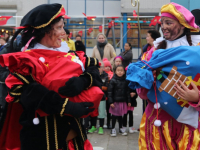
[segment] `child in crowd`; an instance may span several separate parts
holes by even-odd
[[[116,66],[121,65],[122,65],[123,60],[122,56],[116,56],[114,59],[114,65],[113,70],[115,71],[116,70]]]
[[[118,118],[119,126],[119,133],[121,133],[123,135],[128,135],[122,127],[122,123],[123,121],[122,116],[127,113],[127,106],[126,99],[128,103],[128,106],[131,106],[130,99],[130,92],[128,86],[128,81],[126,81],[125,72],[124,66],[120,65],[116,67],[115,73],[109,84],[108,89],[108,101],[110,105],[110,107],[109,111],[112,115],[112,125],[111,136],[116,136],[116,132],[115,127],[116,121]]]
[[[139,132],[134,128],[133,127],[133,113],[134,107],[137,107],[137,103],[136,98],[137,100],[138,95],[136,91],[137,90],[130,89],[129,87],[130,92],[131,104],[131,106],[128,106],[127,111],[127,115],[126,113],[123,117],[123,128],[126,132],[127,124],[127,117],[129,114],[129,133]],[[128,65],[125,69],[126,72],[128,67]]]
[[[104,66],[104,70],[108,75],[110,81],[113,76],[112,67],[110,61],[109,62],[107,58],[104,58],[103,60]]]
[[[137,107],[137,103],[136,99],[138,96],[137,92],[135,91],[137,90],[134,90],[130,89],[131,104],[131,106],[128,106],[127,111],[128,109],[127,114],[124,114],[123,121],[123,128],[126,132],[127,124],[127,117],[129,114],[129,133],[133,133],[138,131],[134,128],[133,127],[133,113],[134,107]]]
[[[99,114],[98,116],[100,125],[99,129],[98,134],[102,134],[104,133],[103,128],[104,123],[104,119],[106,116],[106,100],[107,90],[109,82],[108,75],[104,70],[103,72],[104,68],[104,63],[101,63],[101,66],[99,70],[101,79],[102,79],[103,84],[102,86],[102,90],[104,93],[104,95],[102,99],[98,108],[98,114]],[[96,125],[97,121],[97,117],[91,117],[91,122],[92,128],[87,132],[91,133],[95,132],[97,130]]]
[[[110,61],[109,62],[107,58],[104,58],[103,60],[104,66],[104,70],[108,75],[108,76],[109,82],[113,76],[112,67]],[[111,115],[109,112],[110,104],[108,103],[108,99],[106,102],[106,106],[107,118],[107,125],[104,126],[104,128],[112,129],[111,128],[113,127],[110,125]]]

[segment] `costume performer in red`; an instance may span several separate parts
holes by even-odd
[[[3,67],[7,66],[11,73],[5,81],[9,89],[9,93],[6,99],[8,105],[5,120],[0,135],[0,149],[7,150],[68,150],[92,150],[92,147],[78,118],[91,114],[94,109],[99,107],[98,106],[103,94],[99,88],[101,85],[101,81],[98,69],[98,60],[92,58],[86,57],[83,52],[68,52],[66,44],[61,41],[64,31],[64,19],[65,11],[63,6],[59,4],[44,4],[36,7],[27,13],[22,20],[19,29],[12,38],[9,54],[0,55],[0,63]],[[21,31],[22,37],[22,51],[27,51],[14,53],[13,42],[15,38]]]

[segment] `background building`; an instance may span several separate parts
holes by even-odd
[[[82,32],[82,38],[87,48],[87,54],[91,56],[92,49],[96,43],[96,37],[99,32],[99,26],[102,26],[102,32],[106,34],[108,30],[109,23],[112,19],[112,17],[119,17],[114,20],[125,21],[137,21],[137,18],[133,18],[133,10],[137,11],[137,7],[133,7],[131,4],[131,0],[0,0],[0,16],[14,16],[8,21],[7,25],[0,27],[0,35],[2,32],[8,32],[12,35],[15,31],[14,27],[20,25],[21,18],[31,9],[38,5],[46,3],[59,3],[63,4],[66,10],[66,14],[72,18],[65,20],[66,26],[72,33],[72,40],[79,32]],[[115,23],[113,35],[112,30],[108,33],[108,41],[113,45],[113,36],[115,37],[115,43],[117,54],[122,50],[123,50],[123,46],[127,41],[131,43],[133,47],[133,56],[135,60],[140,53],[139,42],[139,36],[138,27],[137,23],[130,23],[130,29],[127,28],[127,22],[122,23]],[[170,0],[140,0],[140,16],[143,16],[139,19],[147,22],[153,19],[154,16],[159,15],[160,10],[161,6],[165,4],[170,2]],[[173,0],[171,1],[179,3],[190,9],[200,8],[200,4],[196,2],[200,0]],[[141,29],[142,45],[147,44],[145,39],[147,30],[154,28],[154,26],[149,27],[149,23],[141,23]],[[84,13],[88,16],[97,16],[91,20],[87,20],[82,13]]]

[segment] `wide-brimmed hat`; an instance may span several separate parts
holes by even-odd
[[[167,4],[162,6],[161,11],[161,17],[163,16],[170,17],[170,18],[178,20],[180,24],[189,29],[190,29],[191,32],[199,32],[199,26],[197,26],[195,22],[195,18],[191,12],[187,9],[181,5],[172,2],[172,3]]]

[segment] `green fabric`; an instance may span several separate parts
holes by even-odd
[[[98,109],[98,114],[99,112],[98,118],[105,118],[106,116],[106,101],[101,101],[99,106]]]

